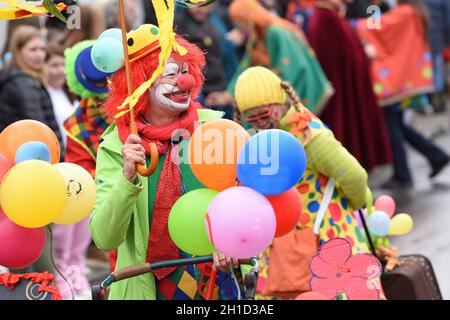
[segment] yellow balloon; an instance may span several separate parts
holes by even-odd
[[[410,232],[413,228],[413,220],[411,216],[407,214],[403,213],[402,213],[395,215],[391,220],[390,228],[388,234],[389,235],[404,235]]]
[[[50,164],[40,160],[30,160],[19,163],[12,168],[5,177],[0,187],[0,200],[4,211],[11,221],[20,226],[31,228],[37,228],[45,226],[50,223],[60,215],[64,207],[66,201],[64,180],[59,171]]]
[[[74,224],[86,218],[92,211],[95,203],[96,195],[96,188],[94,180],[87,170],[78,165],[71,163],[59,163],[54,165],[54,166],[64,178],[66,193],[66,203],[61,215],[52,222],[59,224]]]

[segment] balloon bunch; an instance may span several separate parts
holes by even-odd
[[[388,235],[404,235],[410,232],[413,228],[413,219],[409,214],[402,213],[394,215],[396,207],[395,201],[391,196],[383,195],[376,199],[374,206],[375,211],[368,216],[368,228],[371,233],[378,237],[384,237]]]
[[[293,135],[280,130],[267,130],[250,137],[243,127],[233,121],[222,119],[206,122],[195,130],[187,146],[187,160],[196,178],[208,188],[192,191],[182,196],[175,204],[169,216],[169,232],[175,244],[182,250],[193,255],[206,255],[218,251],[233,258],[248,258],[259,254],[267,248],[275,237],[283,236],[292,230],[298,223],[302,206],[299,194],[294,187],[302,179],[306,166],[306,156],[303,147]]]
[[[0,133],[0,265],[13,269],[26,267],[38,259],[45,245],[45,226],[51,223],[66,224],[72,224],[81,221],[92,211],[96,195],[94,181],[90,174],[80,166],[69,163],[58,163],[60,158],[60,146],[57,138],[50,128],[40,122],[32,120],[21,120],[10,125]]]

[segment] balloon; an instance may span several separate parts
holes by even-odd
[[[111,73],[115,72],[121,68],[123,64],[124,56],[122,43],[113,38],[108,37],[97,40],[92,48],[91,55],[92,62],[97,69],[103,72],[107,73]]]
[[[271,204],[274,210],[276,218],[276,227],[275,238],[285,235],[291,231],[298,224],[302,210],[302,205],[301,201],[300,196],[296,188],[292,188],[289,190],[279,195],[273,196],[267,196],[267,198]]]
[[[386,236],[389,230],[390,224],[390,219],[388,215],[384,212],[380,211],[376,211],[369,215],[368,220],[368,228],[370,232],[377,236],[382,237]]]
[[[46,162],[38,160],[28,160],[14,166],[5,177],[0,187],[0,200],[3,209],[7,216],[16,224],[23,227],[34,228],[42,227],[54,221],[61,213],[64,207],[66,199],[66,190],[63,178],[57,169],[50,164]]]
[[[39,121],[31,120],[21,120],[16,122],[15,122],[4,129],[0,135],[0,153],[3,153],[10,161],[15,161],[16,152],[22,144],[32,141],[39,141],[47,145],[49,149],[52,163],[58,163],[60,159],[60,146],[57,138],[53,131],[47,126]]]
[[[11,269],[18,269],[27,267],[36,261],[42,253],[45,245],[45,228],[30,229],[21,227],[15,224],[3,215],[0,208],[0,265],[4,266]]]
[[[290,133],[277,129],[262,131],[251,138],[240,153],[238,160],[237,172],[239,181],[245,186],[252,188],[265,195],[276,195],[287,191],[296,185],[302,178],[306,168],[306,154],[304,149],[300,142]]]
[[[8,219],[7,217],[1,208],[0,206],[0,223],[3,221],[1,220]]]
[[[409,214],[401,213],[394,216],[391,221],[389,230],[388,234],[391,235],[404,235],[410,232],[413,228],[414,223],[412,218]]]
[[[87,170],[78,165],[71,163],[61,163],[53,165],[62,176],[64,180],[66,193],[66,199],[64,208],[59,216],[52,222],[59,224],[73,224],[83,220],[85,218],[92,212],[96,198],[96,186],[94,180]]]
[[[396,207],[395,201],[392,197],[385,195],[378,197],[375,203],[375,210],[385,212],[390,218],[394,215]]]
[[[100,35],[98,38],[98,39],[107,38],[112,38],[118,41],[120,42],[118,43],[122,43],[123,39],[122,38],[122,33],[121,29],[117,28],[111,28],[106,30],[102,33]]]
[[[6,158],[4,155],[0,154],[0,183],[2,182],[3,178],[12,167],[14,166],[14,162]]]
[[[297,296],[295,300],[329,300],[322,294],[316,292],[312,292],[312,291],[310,292],[306,292],[301,294]]]
[[[214,199],[209,206],[206,219],[207,223],[208,233],[212,243],[217,249],[220,252],[227,256],[241,259],[256,256],[265,250],[270,244],[273,239],[276,228],[276,218],[272,207],[270,203],[264,196],[249,188],[245,187],[232,187],[218,194]]]
[[[24,144],[18,148],[15,157],[15,162],[18,163],[28,160],[34,159],[49,162],[51,161],[51,157],[49,149],[47,145],[42,142],[38,141],[31,141]]]
[[[205,227],[205,218],[208,207],[212,200],[217,196],[218,192],[213,190],[205,189],[200,189],[189,192],[180,197],[171,210],[168,221],[168,226],[170,235],[173,241],[180,249],[189,254],[194,255],[208,255],[217,251],[211,243],[208,237]]]
[[[208,188],[221,191],[227,188],[234,186],[236,181],[236,169],[238,154],[250,137],[243,127],[233,121],[225,119],[220,119],[207,122],[196,129],[193,134],[189,142],[188,149],[188,159],[192,170],[197,179],[204,184]]]

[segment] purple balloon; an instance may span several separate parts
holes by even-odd
[[[223,254],[230,257],[242,259],[253,257],[263,252],[270,244],[274,238],[276,227],[276,219],[274,211],[270,203],[263,195],[252,189],[245,187],[233,187],[223,191],[216,196],[209,206],[206,221],[209,237],[214,246]]]
[[[354,214],[356,218],[358,227],[360,228],[364,228],[364,226],[361,219],[360,213],[356,210],[355,212],[354,210]],[[367,215],[364,209],[362,209],[362,211],[364,215],[365,220],[367,223]]]
[[[0,265],[4,266],[10,269],[20,269],[28,266],[35,262],[41,255],[45,244],[45,227],[32,229],[19,226],[15,224],[6,217],[0,208]]]

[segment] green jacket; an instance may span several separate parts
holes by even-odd
[[[89,224],[91,235],[97,247],[107,250],[118,248],[118,257],[116,269],[146,262],[149,233],[149,222],[153,203],[148,203],[154,201],[159,174],[163,163],[163,157],[160,157],[158,168],[153,176],[148,178],[139,176],[134,184],[130,183],[123,175],[123,163],[121,149],[123,145],[119,137],[117,128],[114,123],[104,131],[97,155],[96,180],[97,190],[96,202]],[[141,276],[131,278],[112,284],[109,299],[116,300],[128,299],[133,300],[156,300],[155,278],[151,272]],[[188,164],[181,164],[180,166],[187,191],[203,187],[193,175]],[[197,110],[200,123],[221,118],[224,113],[207,109]],[[186,139],[181,143],[188,143]],[[184,149],[182,144],[180,150]]]
[[[116,125],[111,125],[105,132],[98,151],[96,173],[97,195],[96,202],[89,225],[93,240],[98,247],[104,250],[118,249],[117,269],[146,262],[149,233],[148,178],[138,176],[135,184],[130,183],[123,175],[123,163],[121,151],[122,143],[119,137]],[[146,299],[151,300],[156,299],[155,279],[151,272],[143,275],[112,284],[109,299],[127,299],[138,300]]]
[[[326,127],[317,117],[309,125],[311,140],[304,145],[307,158],[307,168],[317,172],[327,177],[336,179],[336,185],[350,202],[354,209],[359,209],[366,204],[367,197],[368,181],[368,176],[366,171],[359,163],[354,156],[350,154],[346,148],[335,138],[333,132]],[[289,132],[292,127],[287,121],[292,113],[296,110],[292,106],[287,113],[281,120],[281,129]],[[311,126],[313,122],[316,126]]]

